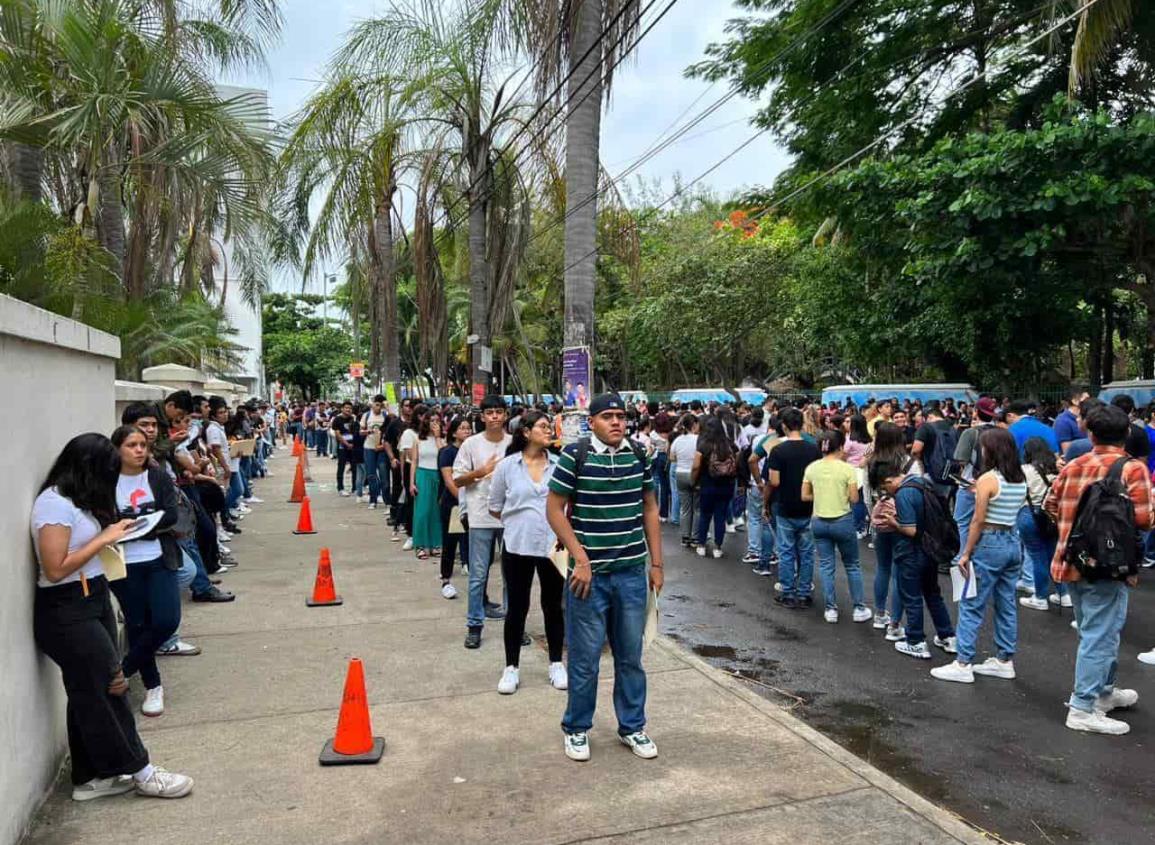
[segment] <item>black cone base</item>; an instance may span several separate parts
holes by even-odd
[[[373,746],[371,750],[363,754],[353,755],[340,754],[333,750],[333,740],[328,740],[325,744],[319,758],[319,762],[321,766],[342,765],[366,765],[378,763],[384,753],[385,743],[383,737],[374,737]]]
[[[292,533],[295,535],[306,535],[317,534],[316,530],[308,531],[304,531],[294,530]]]
[[[306,599],[306,605],[310,607],[327,606],[337,606],[343,604],[343,599],[341,596],[337,596],[333,601],[323,602],[319,602],[315,601],[310,597]]]

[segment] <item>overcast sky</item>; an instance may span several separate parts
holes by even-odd
[[[679,0],[640,44],[633,60],[617,69],[610,103],[602,123],[602,161],[612,175],[621,175],[698,96],[708,89],[683,122],[700,112],[728,91],[724,82],[713,86],[683,77],[684,68],[701,58],[706,44],[722,39],[725,21],[740,14],[728,0]],[[387,4],[370,0],[340,0],[319,3],[314,0],[283,0],[284,28],[281,43],[269,56],[269,71],[233,81],[268,90],[274,119],[282,119],[293,113],[315,87],[325,64],[355,21],[383,11]],[[662,180],[662,198],[672,191],[675,174],[688,183],[750,138],[754,131],[747,122],[757,104],[736,96],[624,181],[632,187],[639,176],[646,181]],[[769,185],[788,159],[769,137],[758,138],[701,182],[724,195],[746,186]],[[300,280],[276,279],[274,289],[299,289]],[[666,4],[656,3],[647,16],[647,21]],[[320,282],[309,287],[320,294]]]

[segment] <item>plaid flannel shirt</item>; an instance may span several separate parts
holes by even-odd
[[[1044,503],[1044,509],[1056,519],[1059,533],[1056,551],[1051,566],[1051,576],[1057,582],[1071,582],[1079,580],[1080,576],[1076,569],[1064,561],[1066,546],[1075,518],[1080,497],[1087,486],[1106,476],[1115,462],[1126,454],[1122,447],[1111,446],[1095,446],[1092,452],[1083,455],[1067,464],[1053,483]],[[1122,480],[1134,505],[1137,529],[1146,530],[1153,528],[1152,488],[1151,477],[1143,461],[1137,459],[1127,462],[1122,473]]]

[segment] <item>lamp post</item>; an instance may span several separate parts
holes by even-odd
[[[328,289],[330,281],[335,285],[337,276],[334,274],[326,274],[324,277],[323,314],[323,321],[327,326],[327,315],[328,293]]]

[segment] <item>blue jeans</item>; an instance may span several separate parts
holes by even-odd
[[[841,558],[846,573],[853,606],[857,608],[865,606],[864,586],[858,551],[858,543],[852,514],[848,513],[840,517],[832,519],[814,517],[811,526],[815,542],[823,584],[824,603],[827,609],[837,609],[835,586],[836,566],[835,554],[836,548]]]
[[[953,635],[954,629],[940,589],[937,566],[910,541],[892,534],[895,549],[894,566],[905,617],[905,631],[908,644],[916,645],[925,641],[924,626],[924,604],[929,611],[938,636],[944,639]]]
[[[702,485],[700,492],[700,519],[697,528],[697,541],[700,546],[706,543],[711,521],[714,527],[714,543],[716,548],[721,548],[725,535],[725,527],[734,493],[732,484],[726,487]]]
[[[613,699],[619,734],[623,736],[645,728],[646,677],[642,664],[642,653],[648,591],[646,566],[634,566],[624,570],[593,575],[589,595],[580,600],[567,587],[565,617],[569,683],[567,708],[561,724],[565,733],[586,732],[592,728],[596,704],[601,652],[608,636],[614,663]]]
[[[242,492],[243,498],[247,499],[252,497],[251,479],[252,475],[252,459],[249,455],[240,459],[240,473],[242,485]]]
[[[316,447],[316,452],[317,456],[327,456],[329,452],[329,431],[325,428],[316,433],[315,441]]]
[[[746,500],[747,554],[763,561],[762,546],[762,522],[763,496],[757,487],[752,482],[747,491]]]
[[[874,549],[876,557],[876,567],[873,588],[876,613],[886,612],[888,597],[890,601],[889,613],[892,624],[899,625],[903,614],[903,601],[899,585],[899,573],[895,565],[894,555],[897,532],[876,530],[874,537]],[[894,590],[890,590],[893,583]]]
[[[652,475],[657,486],[660,518],[668,518],[670,511],[670,484],[667,453],[659,452],[653,456],[651,467]]]
[[[1017,528],[1023,547],[1025,567],[1024,571],[1029,567],[1032,572],[1036,598],[1048,599],[1054,585],[1059,595],[1067,594],[1064,584],[1055,585],[1050,577],[1050,568],[1057,544],[1057,538],[1045,541],[1040,534],[1029,506],[1025,506],[1020,511],[1017,518]]]
[[[1144,557],[1148,560],[1155,560],[1155,530],[1146,532],[1144,544]]]
[[[957,489],[954,511],[954,517],[957,525],[960,542],[960,551],[966,548],[969,533],[969,529],[975,510],[975,497],[972,490],[961,486]],[[957,555],[952,563],[957,564],[958,558]]]
[[[1079,642],[1076,656],[1074,689],[1068,703],[1070,707],[1090,713],[1097,697],[1111,693],[1115,685],[1118,653],[1121,632],[1126,620],[1130,592],[1124,583],[1112,580],[1090,583],[1082,580],[1068,584],[1068,591],[1072,598],[1076,618],[1079,628]]]
[[[237,506],[243,494],[243,483],[239,472],[233,472],[230,477],[229,487],[226,492],[226,508],[230,511],[234,510]]]
[[[484,600],[496,542],[501,538],[502,528],[470,527],[469,531],[468,551],[469,555],[469,583],[468,594],[467,627],[471,629],[484,627]]]
[[[854,522],[856,532],[866,532],[869,526],[869,512],[866,505],[862,500],[860,490],[860,499],[852,505],[852,511]]]
[[[112,582],[111,587],[123,611],[129,647],[121,663],[126,678],[139,672],[146,690],[162,685],[156,661],[156,651],[165,644],[179,626],[181,616],[180,595],[177,571],[167,569],[160,557],[153,560],[127,564],[127,578]]]
[[[803,598],[811,596],[813,586],[814,542],[810,518],[805,517],[797,518],[785,517],[779,514],[776,518],[779,561],[779,581],[782,587],[782,594],[788,597]]]
[[[315,437],[316,433],[315,429],[306,428],[304,432],[304,443],[306,448],[313,448],[315,441]]]
[[[386,452],[367,448],[364,451],[364,471],[367,478],[369,499],[370,504],[376,504],[379,497],[383,502],[387,501],[389,484],[389,460]]]
[[[1017,612],[1015,596],[1016,583],[1022,568],[1022,555],[1019,537],[1015,531],[993,531],[987,528],[982,534],[974,551],[971,562],[977,583],[976,597],[963,599],[959,604],[957,632],[958,642],[958,662],[965,664],[974,663],[979,633],[988,604],[993,604],[994,624],[994,639],[998,660],[1010,660],[1017,648]]]
[[[675,465],[670,464],[668,474],[668,482],[670,490],[670,497],[669,520],[670,524],[675,526],[679,524],[680,512],[680,495],[676,478],[677,474]]]

